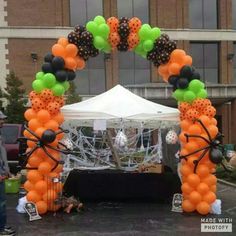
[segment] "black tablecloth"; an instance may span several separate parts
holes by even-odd
[[[64,191],[67,196],[74,195],[75,197],[79,197],[81,201],[125,201],[129,200],[136,201],[170,201],[174,193],[178,193],[181,192],[181,184],[178,175],[169,172],[161,174],[149,173],[126,173],[119,171],[112,171],[108,170],[100,171],[86,171],[72,170],[69,175],[64,185]]]

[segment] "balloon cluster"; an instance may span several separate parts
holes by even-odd
[[[169,61],[171,52],[176,49],[176,42],[173,41],[169,39],[169,36],[165,34],[162,34],[160,37],[155,40],[154,46],[152,50],[147,53],[147,59],[153,62],[154,66],[158,67],[163,64],[165,64]]]
[[[69,43],[71,43],[77,46],[78,50],[78,55],[85,61],[86,61],[90,58],[88,57],[95,57],[99,54],[99,50],[94,47],[93,42],[93,36],[89,31],[88,32],[84,26],[78,25],[79,26],[75,26],[74,31],[68,34],[68,39]]]
[[[93,44],[95,48],[102,51],[106,53],[109,53],[111,49],[111,47],[109,43],[108,42],[108,38],[110,30],[109,26],[106,23],[106,21],[103,16],[96,16],[93,21],[89,21],[86,25],[86,27],[87,31],[91,33],[93,37]]]
[[[135,52],[139,55],[145,58],[146,58],[148,52],[149,52],[153,49],[155,41],[161,36],[161,30],[157,27],[150,28],[152,27],[148,24],[143,24],[138,32],[139,38],[140,38],[140,42],[139,43],[135,49]]]

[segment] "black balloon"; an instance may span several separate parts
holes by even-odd
[[[178,82],[179,77],[175,75],[171,75],[168,79],[168,81],[171,85],[176,86],[177,80]]]
[[[182,89],[184,89],[188,87],[189,83],[188,79],[186,78],[180,78],[178,79],[176,84],[177,88]]]
[[[41,67],[43,72],[46,73],[53,73],[54,71],[51,63],[47,62],[46,62],[41,66],[43,67]]]
[[[81,33],[80,38],[81,45],[83,45],[87,46],[92,45],[93,41],[93,37],[91,33],[87,31],[85,31]]]
[[[220,150],[216,148],[212,148],[210,151],[209,158],[212,163],[217,164],[221,163],[223,159],[223,155],[221,151]]]
[[[80,39],[78,34],[74,32],[71,32],[69,33],[67,39],[68,37],[68,42],[74,44],[78,46],[80,43]]]
[[[43,143],[52,143],[56,138],[56,134],[53,130],[49,129],[48,129],[44,131],[42,135],[41,140]]]
[[[121,38],[124,39],[128,37],[129,33],[129,27],[127,23],[123,23],[119,24],[118,28],[118,32]]]
[[[161,38],[163,38],[167,41],[169,41],[169,36],[166,34],[161,34]]]
[[[82,35],[82,31],[83,33],[86,29],[85,26],[81,25],[77,25],[74,27],[74,31],[80,35],[81,33]]]
[[[67,72],[64,70],[59,70],[55,73],[56,79],[58,82],[63,82],[67,80]]]
[[[95,57],[99,54],[99,50],[94,47],[91,47],[89,50],[89,56],[94,57]]]
[[[74,80],[76,77],[76,73],[72,70],[67,70],[67,80],[70,81]]]
[[[161,64],[165,64],[169,61],[170,57],[170,55],[166,52],[164,52],[160,54],[160,60]]]
[[[185,66],[182,67],[180,71],[180,77],[191,78],[193,74],[193,68],[190,66],[185,65]]]
[[[195,79],[200,80],[201,78],[200,73],[196,71],[193,71],[193,73],[190,79],[191,80]]]
[[[89,56],[89,49],[85,46],[79,46],[78,49],[78,55],[84,59],[85,60],[87,60]]]
[[[54,57],[52,53],[47,53],[44,58],[45,63],[46,62],[50,62],[48,63],[52,62],[52,60]]]
[[[117,45],[117,49],[120,51],[128,51],[129,47],[129,46],[127,41],[119,41],[121,42]]]
[[[119,20],[119,24],[126,23],[128,24],[129,20],[129,18],[127,17],[121,17]]]
[[[174,41],[170,41],[166,43],[164,47],[165,47],[165,50],[169,53],[170,53],[177,48],[177,43]]]
[[[54,57],[52,61],[52,65],[53,69],[57,71],[57,70],[61,70],[64,69],[65,62],[63,58],[61,57]]]

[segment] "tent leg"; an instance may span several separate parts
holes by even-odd
[[[107,142],[109,146],[112,153],[112,156],[115,162],[117,168],[120,169],[121,167],[120,159],[118,154],[113,144],[112,140],[112,136],[111,129],[107,129],[106,135],[107,137]]]

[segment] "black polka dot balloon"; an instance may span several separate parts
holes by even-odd
[[[166,136],[166,143],[169,144],[176,144],[178,141],[178,137],[175,131],[174,130],[170,130],[170,132],[169,130]]]
[[[74,32],[70,32],[68,35],[68,42],[76,45],[79,45],[80,39],[79,40],[79,35],[78,34]]]

